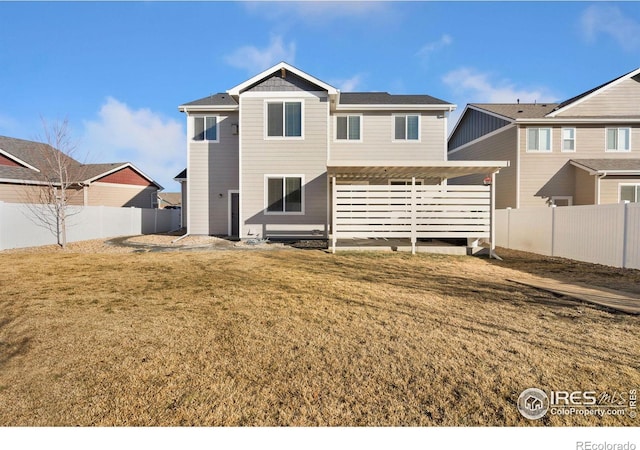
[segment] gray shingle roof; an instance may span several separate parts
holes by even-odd
[[[603,159],[572,159],[572,161],[594,171],[640,171],[640,159],[601,158]]]
[[[174,177],[174,181],[176,179],[186,179],[187,177],[187,170],[186,168],[179,173],[179,174]]]
[[[543,118],[557,107],[558,103],[546,103],[526,104],[522,103],[510,104],[497,104],[475,103],[469,105],[479,109],[484,110],[507,118],[516,119],[522,118],[531,119]]]
[[[449,102],[427,95],[393,95],[386,92],[345,92],[340,94],[340,104],[345,105],[424,105],[448,105]]]
[[[186,103],[182,106],[236,106],[237,102],[231,96],[226,93],[217,93],[203,98]]]
[[[49,165],[46,160],[46,152],[57,153],[69,161],[68,165],[70,180],[77,182],[89,180],[114,169],[129,163],[125,162],[114,163],[82,164],[74,159],[69,157],[53,147],[42,143],[20,139],[0,136],[0,149],[16,157],[22,161],[40,170],[40,172],[26,167],[22,167],[6,166],[0,165],[0,179],[14,180],[19,181],[36,181],[40,182],[48,180],[46,172]]]

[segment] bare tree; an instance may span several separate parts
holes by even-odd
[[[40,163],[40,184],[27,192],[28,203],[36,221],[50,230],[56,235],[58,245],[65,249],[67,242],[67,236],[68,218],[80,212],[80,208],[72,208],[74,196],[82,195],[82,185],[84,166],[75,159],[77,151],[77,145],[72,139],[68,119],[57,121],[50,126],[42,119],[44,135],[37,138],[38,144],[34,147],[35,156]]]

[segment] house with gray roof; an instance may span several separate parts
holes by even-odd
[[[449,192],[446,181],[449,177],[477,173],[494,174],[507,164],[503,161],[450,162],[446,160],[447,120],[455,105],[428,95],[393,95],[386,92],[343,92],[327,83],[286,63],[281,62],[228,90],[180,105],[178,110],[185,113],[187,128],[187,169],[175,178],[182,183],[183,211],[188,234],[234,236],[242,239],[261,238],[331,238],[334,250],[337,239],[376,238],[405,238],[411,240],[413,252],[420,238],[488,238],[490,233],[490,188],[481,183],[466,190]]]
[[[511,163],[496,176],[496,208],[515,208],[544,205],[582,205],[640,201],[640,67],[560,103],[510,104],[469,103],[448,138],[448,159],[452,161],[468,161],[478,159],[496,159],[507,160]],[[477,176],[454,179],[451,183],[472,183]]]
[[[85,206],[99,206],[153,208],[157,206],[157,193],[163,187],[129,162],[91,164],[83,164],[47,144],[26,140],[0,136],[0,201],[15,203],[32,203],[38,201],[40,191],[51,183],[56,184],[55,171],[51,169],[52,161],[63,160],[70,174],[71,185],[68,189],[70,204]]]

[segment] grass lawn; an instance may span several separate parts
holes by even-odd
[[[623,425],[640,425],[639,418],[617,417],[548,416],[536,422],[522,418],[515,407],[518,396],[526,388],[623,392],[640,388],[640,317],[615,314],[506,281],[519,271],[638,291],[640,271],[622,270],[504,251],[504,263],[471,257],[369,253],[329,253],[299,250],[94,254],[77,253],[71,250],[47,253],[32,251],[0,253],[0,425],[103,425],[302,426]]]

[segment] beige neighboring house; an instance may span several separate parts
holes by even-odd
[[[482,159],[508,160],[511,164],[496,176],[496,208],[515,208],[544,205],[582,205],[640,201],[640,68],[561,103],[521,104],[468,104],[448,140],[448,160],[455,161]],[[472,182],[475,177],[466,177],[450,181],[455,184]]]
[[[74,205],[91,206],[101,205],[105,206],[124,207],[157,208],[157,192],[162,189],[160,185],[129,162],[97,164],[82,164],[71,158],[66,157],[71,172],[75,174],[70,191],[73,191],[69,203]],[[46,185],[47,167],[44,152],[60,152],[56,149],[41,143],[8,137],[0,136],[0,201],[15,203],[27,203],[36,201],[39,191]]]
[[[176,177],[183,187],[183,212],[189,234],[236,236],[242,238],[332,238],[334,249],[337,239],[370,238],[411,238],[413,252],[417,238],[483,238],[489,236],[489,189],[481,185],[467,189],[473,193],[449,192],[445,182],[449,177],[474,173],[494,173],[507,164],[500,161],[446,162],[447,119],[455,105],[428,95],[394,95],[384,92],[343,92],[287,63],[282,62],[228,90],[181,105],[178,109],[186,114],[187,132],[187,169]]]

